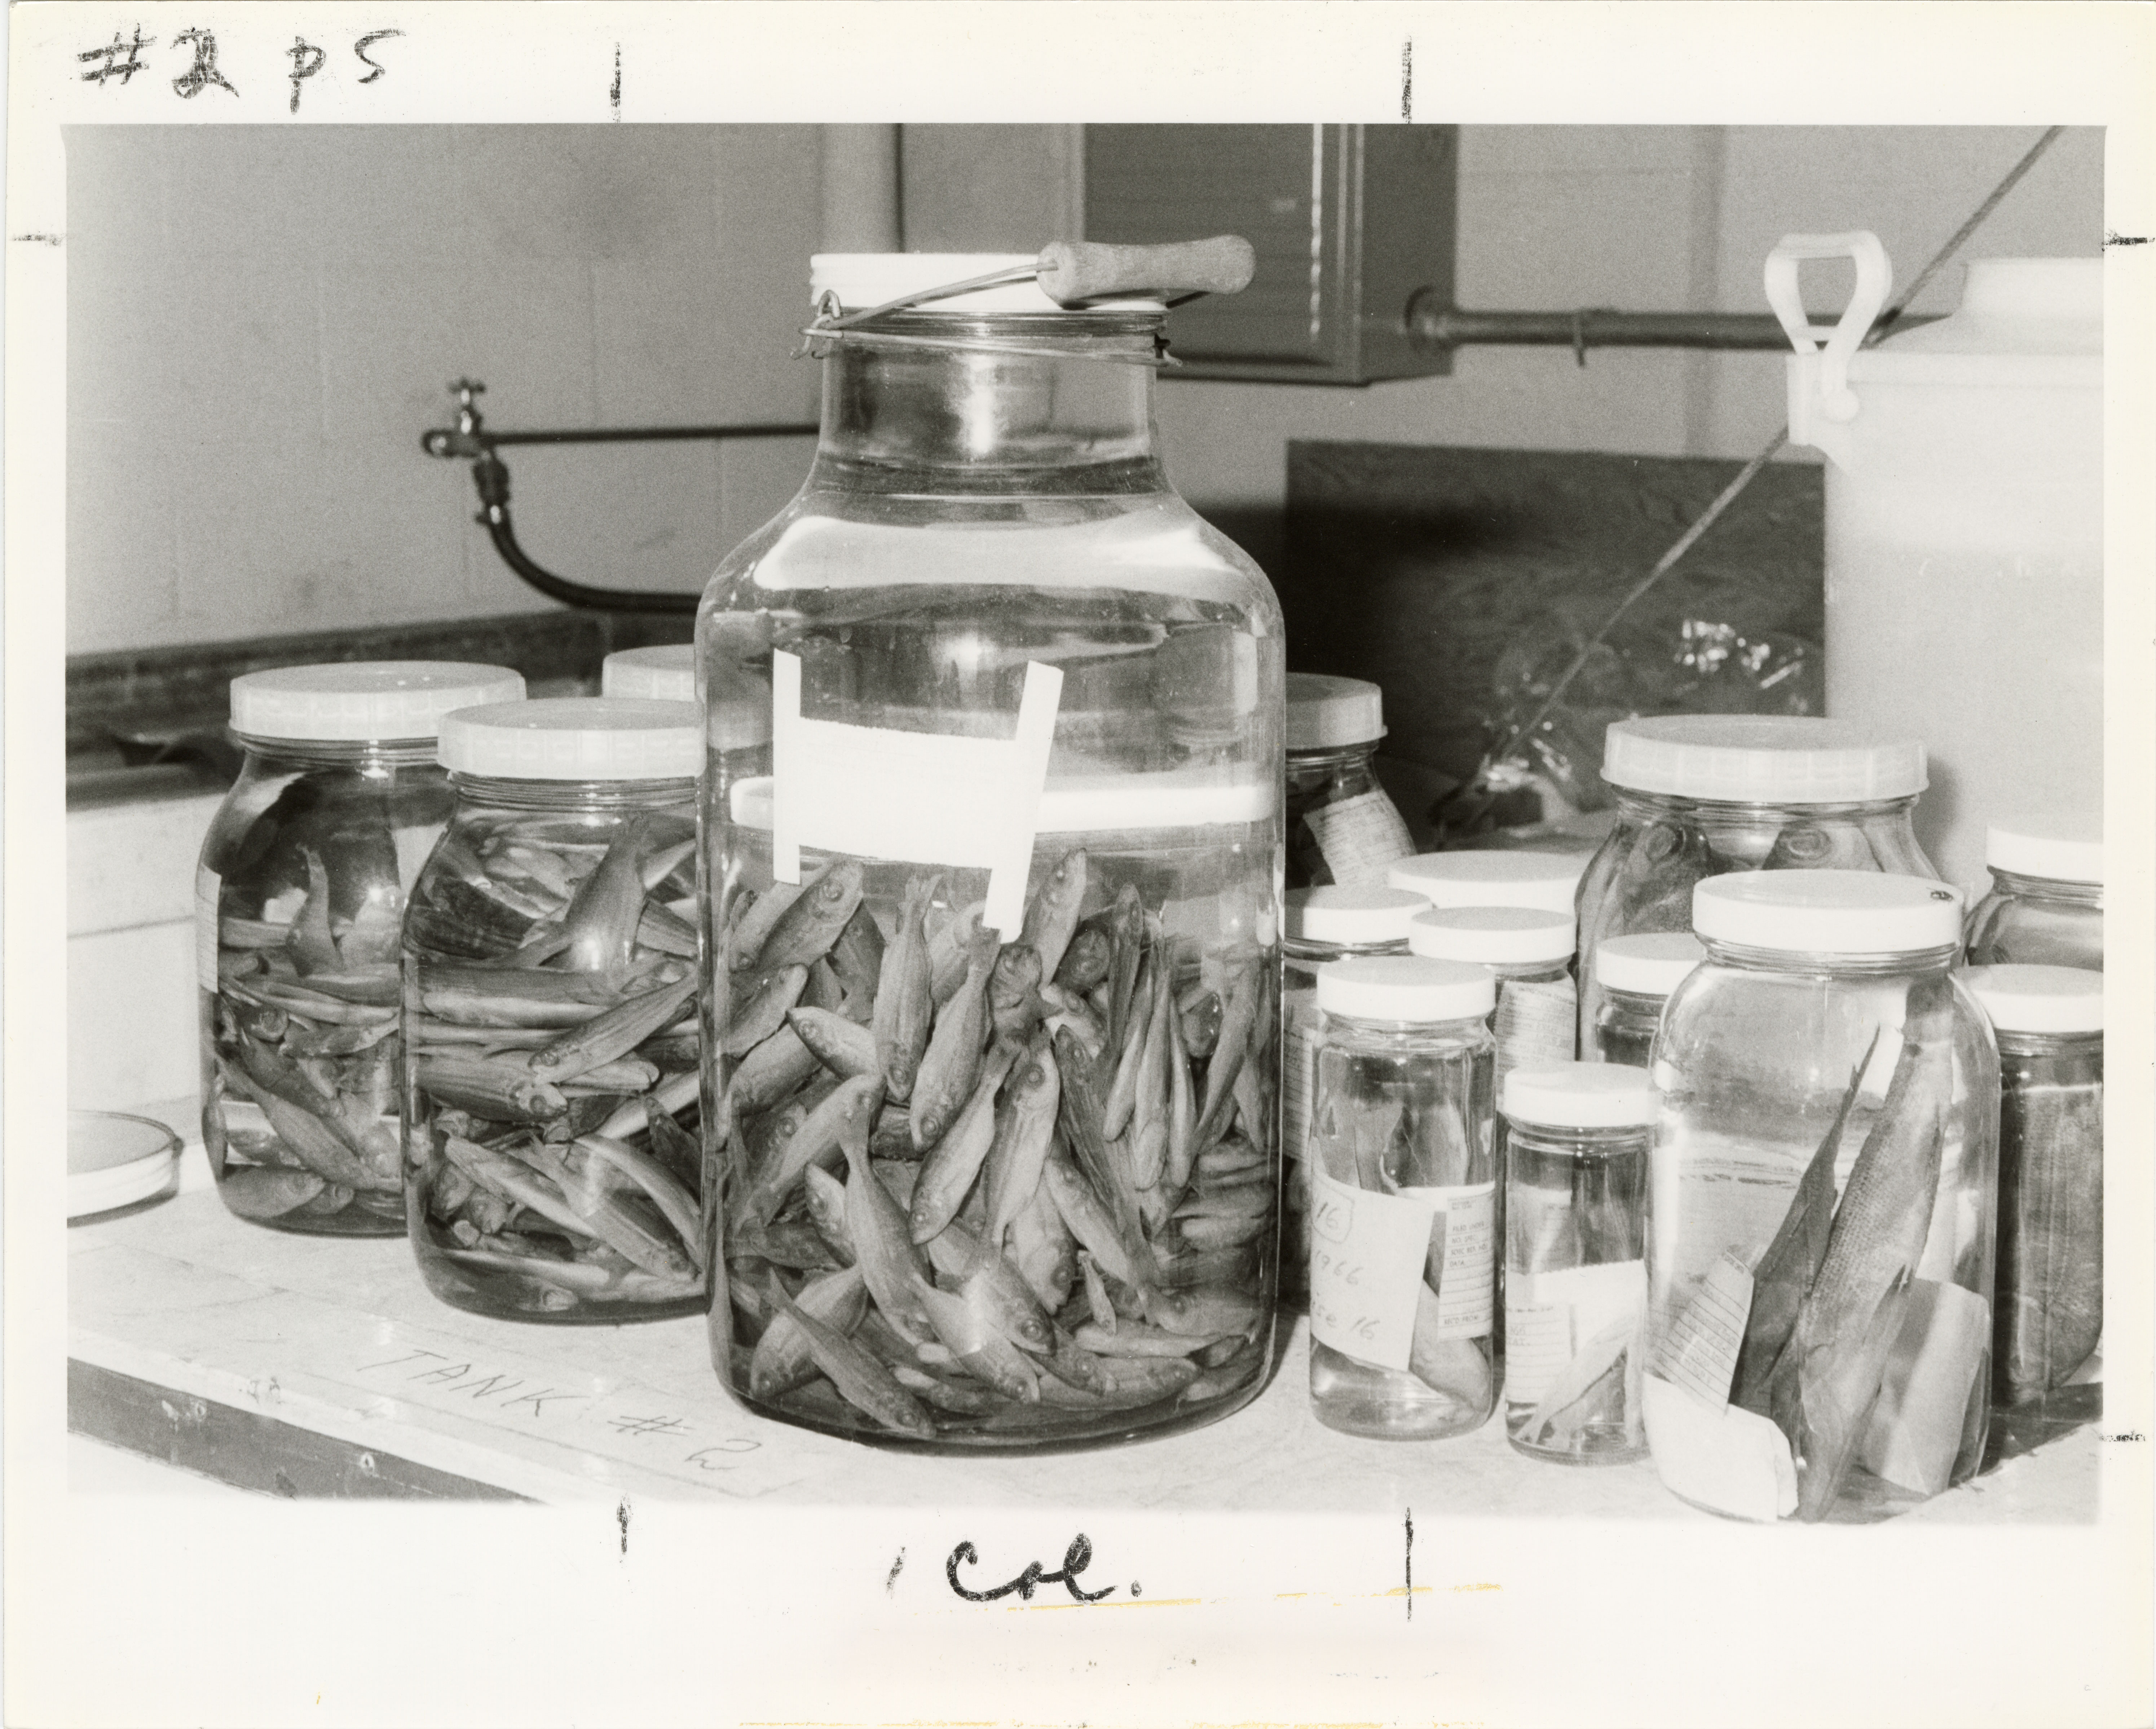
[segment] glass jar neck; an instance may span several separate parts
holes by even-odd
[[[857,338],[834,341],[824,361],[821,431],[810,486],[860,492],[1003,496],[1166,492],[1168,481],[1155,454],[1152,367],[1135,362],[1152,355],[1159,316],[1130,313],[975,316],[897,313],[876,321]],[[956,346],[878,346],[878,335]]]
[[[1652,1126],[1646,1124],[1588,1126],[1543,1124],[1508,1116],[1505,1118],[1511,1147],[1543,1153],[1597,1157],[1646,1149]]]
[[[1604,986],[1603,993],[1604,1007],[1612,1010],[1657,1018],[1667,1000],[1667,993],[1642,993]]]
[[[604,813],[639,809],[660,809],[694,806],[697,782],[692,778],[631,781],[567,781],[511,778],[454,773],[449,777],[461,807],[485,807],[543,812]]]
[[[1715,823],[1797,822],[1856,819],[1886,815],[1907,816],[1916,806],[1916,796],[1838,803],[1777,803],[1697,799],[1673,794],[1652,793],[1618,787],[1611,788],[1620,814],[1637,822],[1691,819],[1712,826]]]
[[[390,741],[368,740],[285,740],[252,736],[234,731],[230,735],[244,751],[249,762],[275,770],[341,768],[367,773],[385,773],[393,771],[437,766],[437,742],[434,738]]]
[[[1370,767],[1378,748],[1378,741],[1368,741],[1338,746],[1303,750],[1289,750],[1286,755],[1286,773],[1291,781],[1319,778],[1347,768]]]
[[[2104,1038],[2102,1031],[2084,1033],[2046,1033],[1994,1029],[1997,1044],[2002,1056],[2031,1057],[2078,1057],[2101,1056]]]
[[[1481,966],[1499,981],[1515,983],[1553,983],[1568,977],[1570,967],[1570,957],[1526,962],[1479,962],[1472,963]]]
[[[2045,900],[2096,908],[2102,907],[2102,885],[2021,875],[1994,867],[1989,867],[1997,893],[2020,900]]]
[[[1288,959],[1321,963],[1342,959],[1370,957],[1404,956],[1410,952],[1405,939],[1360,945],[1333,943],[1306,939],[1282,938],[1282,954]]]
[[[1754,972],[1864,978],[1944,973],[1951,969],[1961,954],[1959,944],[1912,951],[1857,954],[1779,950],[1739,944],[1702,936],[1708,962]]]
[[[1471,1042],[1487,1036],[1486,1019],[1481,1016],[1424,1021],[1403,1021],[1355,1016],[1329,1009],[1323,1011],[1328,1027],[1349,1034],[1412,1040],[1423,1039]]]

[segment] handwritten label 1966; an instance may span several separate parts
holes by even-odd
[[[1430,1245],[1432,1210],[1429,1203],[1351,1188],[1312,1167],[1311,1316],[1312,1338],[1360,1361],[1397,1371],[1408,1368],[1417,1300]]]

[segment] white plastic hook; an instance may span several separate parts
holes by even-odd
[[[1769,252],[1764,264],[1766,296],[1799,358],[1790,372],[1789,428],[1794,441],[1817,446],[1840,460],[1846,458],[1848,440],[1840,430],[1859,413],[1860,402],[1847,382],[1847,367],[1884,305],[1893,281],[1891,264],[1877,236],[1866,230],[1837,233],[1787,235]],[[1856,285],[1839,321],[1830,327],[1812,326],[1807,321],[1799,290],[1799,265],[1804,259],[1850,258],[1856,267]]]

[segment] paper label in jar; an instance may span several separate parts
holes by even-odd
[[[1576,1055],[1577,1002],[1574,985],[1569,976],[1552,981],[1498,980],[1493,1029],[1496,1039],[1495,1080],[1500,1098],[1504,1078],[1513,1068],[1534,1069],[1571,1063]]]
[[[1339,1182],[1312,1164],[1310,1304],[1312,1337],[1363,1362],[1401,1372],[1408,1368],[1417,1302],[1432,1239],[1432,1209],[1422,1201],[1366,1191]]]
[[[1400,1194],[1424,1202],[1434,1209],[1426,1265],[1426,1280],[1439,1298],[1436,1337],[1441,1339],[1480,1338],[1491,1334],[1495,1311],[1495,1183],[1403,1190]]]
[[[1559,1375],[1589,1342],[1614,1324],[1639,1317],[1644,1307],[1646,1285],[1645,1262],[1635,1260],[1567,1268],[1537,1275],[1508,1272],[1506,1295],[1506,1394],[1510,1403],[1531,1406],[1539,1403]]]
[[[1414,854],[1414,847],[1403,818],[1383,791],[1373,791],[1306,812],[1304,818],[1337,884],[1346,886],[1385,886],[1389,865]]]
[[[217,872],[198,865],[195,882],[196,960],[198,988],[215,992],[218,981],[219,916],[221,880]]]
[[[1300,1161],[1308,1157],[1307,1142],[1317,1082],[1316,1066],[1321,1037],[1314,993],[1302,992],[1283,995],[1283,1018],[1286,1029],[1282,1069],[1282,1113],[1286,1155]]]
[[[1683,1388],[1705,1405],[1717,1412],[1726,1409],[1736,1363],[1748,1318],[1753,1282],[1749,1270],[1726,1250],[1709,1267],[1691,1302],[1683,1307],[1662,1339],[1651,1366],[1653,1372]]]
[[[1024,894],[1061,687],[1061,671],[1035,661],[1027,666],[1014,736],[1005,741],[925,733],[810,719],[801,714],[801,661],[782,649],[773,653],[773,872],[779,883],[801,880],[800,849],[807,847],[875,859],[988,870],[989,879],[982,924],[1011,937],[1022,927]]]

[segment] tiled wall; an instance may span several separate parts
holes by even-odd
[[[482,409],[503,428],[814,418],[815,367],[789,359],[819,226],[819,128],[748,127],[75,128],[68,132],[68,648],[74,653],[548,607],[501,565],[478,527],[468,464],[424,455],[419,433],[450,418],[446,380],[466,373],[485,381]],[[575,578],[613,586],[698,588],[723,552],[785,501],[807,465],[806,441],[510,451],[519,536],[539,562]]]

